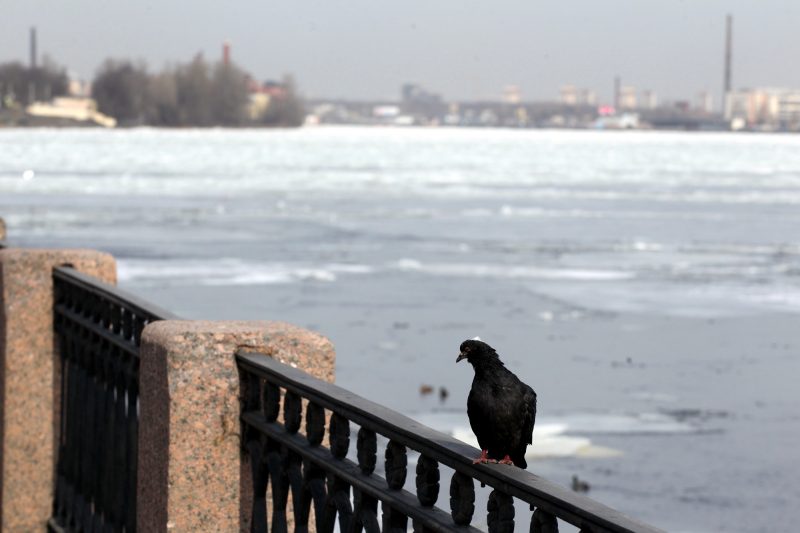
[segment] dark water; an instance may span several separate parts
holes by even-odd
[[[470,437],[464,408],[472,369],[454,363],[460,341],[478,335],[497,348],[507,365],[539,392],[540,408],[530,470],[566,485],[574,473],[592,484],[591,497],[671,531],[790,531],[797,519],[800,420],[796,382],[800,373],[797,333],[800,304],[800,137],[648,133],[323,128],[284,132],[242,131],[0,131],[0,210],[14,242],[34,246],[88,246],[110,251],[118,257],[120,284],[188,318],[286,320],[323,332],[337,344],[337,383],[460,437]],[[447,401],[418,392],[422,384],[449,390]]]

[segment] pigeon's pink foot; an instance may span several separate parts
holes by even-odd
[[[512,460],[509,455],[505,455],[505,456],[501,461],[500,459],[499,464],[509,465],[513,465],[514,464]]]
[[[473,460],[473,464],[479,464],[496,463],[497,461],[488,457],[488,451],[486,450],[482,450],[481,455],[480,457]]]

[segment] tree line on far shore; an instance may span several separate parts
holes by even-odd
[[[47,101],[54,97],[61,96],[68,92],[68,78],[65,71],[46,57],[42,65],[37,67],[27,67],[18,62],[0,64],[0,109],[17,105],[27,106],[37,101]]]
[[[99,111],[113,117],[123,126],[143,125],[169,127],[252,126],[270,126],[293,127],[302,125],[306,113],[291,76],[287,76],[279,83],[258,83],[234,63],[219,61],[210,64],[199,54],[190,62],[167,67],[156,73],[150,73],[143,62],[107,59],[99,69],[91,84],[91,96],[96,100]],[[17,63],[0,64],[0,108],[3,101],[26,105],[68,93],[68,79],[64,70],[51,63],[39,68],[30,68]]]

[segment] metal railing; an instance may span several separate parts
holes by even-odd
[[[262,354],[242,351],[236,354],[242,393],[242,446],[250,461],[253,493],[252,532],[284,533],[292,522],[295,531],[332,533],[338,521],[339,531],[406,532],[410,525],[414,531],[476,531],[485,526],[491,532],[514,532],[515,522],[534,533],[557,532],[559,520],[577,526],[581,532],[654,533],[662,530],[641,523],[588,498],[513,466],[472,464],[479,450],[400,414]],[[55,494],[49,531],[100,531],[133,533],[136,529],[136,480],[138,457],[139,347],[143,328],[150,322],[177,317],[115,287],[67,267],[54,268],[54,320],[60,354],[60,424]],[[476,483],[491,489],[485,511],[476,516]],[[440,498],[441,477],[449,476],[449,498]],[[414,484],[407,488],[410,461],[416,457]],[[359,427],[353,448],[351,444],[351,424]],[[533,511],[530,517],[516,509],[524,505]],[[271,493],[271,516],[267,511],[268,487]],[[290,494],[293,515],[288,517]],[[305,434],[299,431],[305,417]],[[379,465],[379,453],[386,459]]]
[[[308,532],[312,506],[318,532],[332,533],[337,519],[340,531],[407,532],[410,519],[414,531],[475,531],[475,481],[492,489],[484,522],[490,532],[513,532],[515,515],[514,499],[524,502],[532,509],[530,532],[558,532],[558,519],[580,528],[581,532],[654,533],[662,530],[641,523],[599,503],[519,468],[500,465],[474,465],[472,460],[480,451],[465,443],[431,429],[403,415],[263,355],[241,351],[236,356],[242,384],[242,444],[250,459],[254,496],[251,531],[281,533],[287,531],[287,500],[291,492],[295,532]],[[449,513],[437,507],[440,489],[440,465],[453,471],[449,486]],[[409,450],[419,455],[416,464],[415,493],[405,490]],[[379,435],[387,440],[383,477],[376,474]],[[360,426],[356,440],[355,461],[348,459],[352,423]],[[267,514],[267,487],[272,495],[271,529]],[[305,436],[299,432],[305,403]],[[323,445],[328,415],[328,447]],[[379,522],[378,503],[382,510]]]
[[[49,528],[53,531],[75,531],[132,532],[136,530],[136,491],[140,338],[145,325],[153,321],[177,317],[124,291],[67,267],[54,268],[54,322],[59,344],[60,363],[60,425],[54,506]]]

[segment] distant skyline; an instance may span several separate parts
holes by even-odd
[[[646,0],[567,0],[559,3],[524,0],[451,0],[388,2],[369,0],[301,0],[283,3],[248,0],[226,3],[208,0],[181,1],[166,0],[123,3],[98,0],[47,1],[43,0],[7,0],[0,2],[0,61],[28,61],[28,34],[30,26],[37,26],[39,58],[46,54],[84,79],[91,79],[100,63],[107,57],[145,60],[152,70],[203,53],[208,60],[221,58],[223,41],[231,42],[233,60],[259,79],[276,78],[291,72],[306,96],[363,99],[398,99],[402,83],[415,82],[451,100],[500,99],[505,85],[519,85],[524,100],[556,100],[560,86],[570,84],[595,90],[601,102],[611,102],[614,76],[619,74],[623,84],[655,91],[661,100],[693,99],[701,89],[710,91],[718,108],[722,87],[725,14],[734,16],[733,87],[784,86],[800,88],[800,30],[800,3],[795,0]]]

